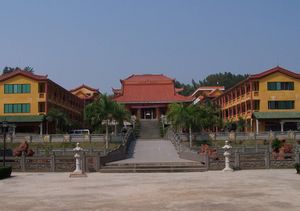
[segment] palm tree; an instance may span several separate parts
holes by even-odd
[[[101,97],[86,107],[86,115],[87,119],[91,124],[93,127],[99,129],[104,122],[105,128],[105,132],[106,148],[108,148],[108,134],[109,130],[108,129],[109,125],[113,120],[117,121],[121,124],[123,124],[123,120],[127,119],[129,115],[128,114],[128,113],[123,106],[113,101],[106,95],[102,95]]]
[[[66,128],[70,123],[70,122],[66,114],[60,110],[55,108],[51,108],[53,109],[50,109],[47,115],[46,120],[49,122],[54,122],[55,128],[55,132],[59,131],[57,130],[59,129],[60,131],[64,131]]]
[[[190,149],[192,146],[192,127],[195,127],[200,126],[201,122],[200,116],[199,114],[197,106],[193,105],[189,105],[189,106],[182,104],[174,103],[170,105],[168,110],[167,117],[171,122],[172,126],[178,131],[178,129],[182,130],[183,129],[189,129],[189,135]]]

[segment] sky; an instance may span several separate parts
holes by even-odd
[[[203,79],[209,74],[228,71],[235,73],[258,73],[278,65],[300,73],[300,1],[295,0],[196,0],[48,0],[0,0],[0,70],[6,66],[17,67],[32,66],[37,74],[48,74],[49,78],[67,89],[76,87],[84,83],[95,88],[99,88],[101,92],[111,93],[111,87],[120,88],[120,79],[124,79],[133,74],[164,74],[185,83],[189,83],[193,79],[197,81]]]

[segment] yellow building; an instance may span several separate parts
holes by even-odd
[[[220,107],[222,112],[222,116],[225,121],[230,121],[235,122],[240,118],[246,119],[246,131],[254,131],[258,132],[265,131],[277,131],[300,130],[300,74],[292,72],[281,67],[278,66],[259,74],[251,75],[248,78],[226,91],[214,100]]]
[[[0,76],[0,121],[6,121],[16,126],[15,127],[14,132],[29,133],[41,133],[54,132],[53,124],[47,122],[45,117],[51,108],[55,108],[60,110],[67,114],[72,121],[82,122],[83,100],[82,100],[51,80],[46,76],[37,75],[17,68],[15,71]]]

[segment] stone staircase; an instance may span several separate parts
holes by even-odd
[[[206,167],[203,164],[195,162],[160,162],[158,163],[134,163],[112,164],[108,164],[100,169],[101,174],[102,173],[162,173],[167,172],[169,173],[174,172],[172,173],[179,172],[200,172],[207,171]]]
[[[141,124],[140,133],[140,138],[143,139],[159,139],[160,137],[160,126],[158,120],[140,120],[140,126]]]

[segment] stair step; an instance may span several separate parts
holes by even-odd
[[[149,168],[139,168],[121,169],[123,168],[115,169],[108,169],[104,168],[99,170],[102,173],[161,173],[166,172],[164,173],[173,172],[203,172],[207,170],[204,168]]]
[[[159,168],[163,169],[176,168],[201,168],[204,166],[202,165],[188,165],[190,166],[186,165],[188,166],[135,166],[137,167],[133,166],[105,166],[104,169],[130,169],[134,168],[139,169],[154,169]]]
[[[151,162],[147,163],[124,163],[108,164],[104,167],[111,166],[115,166],[119,167],[124,166],[134,167],[145,166],[151,166],[149,167],[156,166],[188,166],[203,166],[203,164],[196,162],[173,162],[164,162],[154,163]]]

